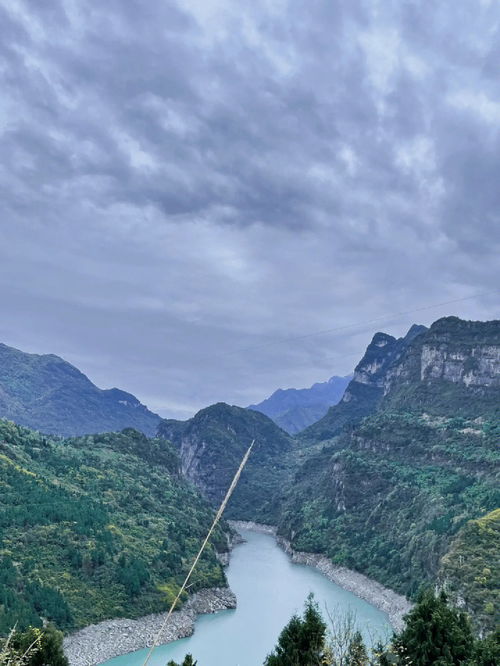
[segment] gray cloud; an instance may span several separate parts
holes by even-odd
[[[116,385],[133,392],[166,415],[183,415],[218,399],[247,405],[280,386],[303,385],[351,370],[375,328],[401,335],[413,320],[426,323],[451,312],[469,318],[498,318],[497,295],[484,296],[408,315],[392,314],[493,290],[499,283],[500,88],[498,78],[500,10],[496,2],[466,0],[454,8],[434,2],[260,0],[240,6],[228,0],[186,0],[181,3],[97,2],[0,0],[2,99],[0,103],[0,280],[2,299],[1,340],[24,349],[62,354],[104,387]],[[299,335],[359,322],[368,322],[341,332],[296,339]]]

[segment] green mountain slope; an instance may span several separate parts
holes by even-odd
[[[499,478],[500,322],[463,322],[455,318],[444,318],[415,338],[378,378],[379,397],[373,413],[315,449],[297,473],[288,493],[280,519],[279,531],[290,539],[296,549],[327,553],[334,561],[359,570],[401,592],[414,596],[422,584],[435,582],[458,534],[468,521],[477,519],[500,506]],[[453,576],[457,599],[464,588],[469,608],[482,628],[491,628],[483,608],[494,602],[487,589],[481,594],[470,592],[470,575],[465,572]],[[494,563],[488,562],[490,549],[484,549],[484,567],[494,569]]]
[[[455,603],[476,615],[478,625],[488,629],[493,628],[498,619],[500,607],[500,567],[498,566],[500,537],[500,508],[480,518],[468,522],[460,529],[449,550],[442,560],[439,575],[440,582],[444,585]]]
[[[254,449],[226,511],[226,515],[232,518],[271,521],[277,519],[277,507],[282,489],[290,477],[295,442],[270,419],[261,413],[223,403],[217,403],[199,412],[189,421],[164,420],[160,425],[158,432],[160,436],[168,438],[179,450],[183,473],[200,488],[207,498],[216,506],[220,503],[248,446],[255,439]]]
[[[161,420],[159,416],[151,412],[132,395],[118,389],[101,390],[76,368],[57,356],[30,354],[0,344],[0,417],[46,433],[69,436],[100,432],[117,431],[130,426],[152,436]]]
[[[62,629],[69,630],[108,618],[121,616],[134,617],[163,610],[180,584],[213,518],[212,510],[193,487],[180,476],[178,456],[172,446],[163,440],[152,440],[131,429],[118,433],[63,439],[48,437],[5,421],[0,422],[0,636],[16,624],[20,630],[29,625],[41,626],[43,618],[53,621]],[[191,590],[225,584],[225,575],[210,547],[197,570]],[[220,550],[226,549],[225,537],[219,528],[215,540]]]

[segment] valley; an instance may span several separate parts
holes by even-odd
[[[150,622],[171,603],[249,443],[255,438],[256,446],[226,510],[225,519],[269,524],[295,561],[315,566],[335,581],[387,612],[399,630],[402,616],[427,585],[444,588],[452,602],[467,612],[479,636],[493,632],[498,604],[499,484],[500,322],[467,322],[448,316],[429,327],[413,326],[401,340],[377,332],[354,372],[341,400],[318,421],[292,437],[264,413],[220,403],[207,407],[187,421],[161,420],[156,437],[149,438],[131,427],[118,432],[74,437],[40,433],[6,420],[0,421],[1,514],[0,553],[0,631],[5,635],[15,624],[21,630],[50,621],[68,635],[104,620],[129,638],[110,648],[118,655],[151,642]],[[183,602],[187,614],[165,642],[190,634],[198,612],[234,606],[223,565],[236,538],[235,529],[223,521],[203,556]],[[206,650],[206,631],[215,631],[220,620],[210,616],[197,620],[194,646]],[[256,614],[256,599],[249,596],[252,580],[246,577],[243,607],[235,615]],[[199,606],[195,596],[214,589],[221,590],[223,602]],[[289,583],[277,572],[270,587],[286,598]],[[191,642],[178,648],[162,648],[161,656],[178,659]],[[68,653],[76,666],[81,645],[76,637]],[[115,663],[122,666],[138,663],[131,657]],[[245,545],[234,550],[235,568]],[[366,581],[356,588],[354,574]],[[298,596],[286,612],[297,610]],[[284,612],[276,614],[281,624],[286,620]],[[279,623],[273,625],[275,642]]]

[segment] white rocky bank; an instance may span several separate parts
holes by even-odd
[[[64,650],[71,666],[94,666],[111,658],[151,646],[165,619],[165,613],[145,616],[135,620],[127,619],[117,619],[105,621],[87,627],[69,636],[64,639]],[[192,595],[180,610],[173,613],[160,640],[162,644],[189,636],[193,633],[195,620],[199,614],[211,613],[236,607],[236,597],[229,588],[209,588]]]
[[[94,666],[114,657],[151,646],[165,618],[165,614],[152,614],[135,620],[125,619],[108,620],[87,627],[69,636],[64,639],[64,649],[71,666]],[[393,627],[398,631],[403,625],[403,617],[412,608],[412,604],[403,596],[358,572],[334,565],[326,556],[293,550],[289,542],[281,537],[277,537],[277,542],[290,556],[293,562],[314,567],[333,582],[370,603],[387,614]],[[229,588],[211,588],[199,592],[190,597],[181,610],[174,612],[165,631],[160,640],[162,644],[189,636],[193,633],[195,621],[198,615],[215,612],[236,607],[236,597]],[[229,521],[234,529],[248,529],[276,536],[276,528],[272,526],[242,521]],[[238,543],[237,537],[230,546]],[[224,565],[228,558],[224,557]]]
[[[298,551],[293,550],[289,541],[281,537],[277,537],[277,542],[291,558],[293,562],[314,567],[320,571],[328,579],[350,592],[363,599],[387,614],[394,629],[398,632],[404,625],[403,618],[411,609],[413,604],[405,597],[360,573],[334,564],[326,556],[317,554]],[[235,529],[248,529],[276,536],[276,530],[273,526],[241,521],[229,521]]]

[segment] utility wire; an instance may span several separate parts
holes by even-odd
[[[189,580],[209,540],[224,511],[229,500],[239,480],[240,476],[252,450],[255,441],[254,439],[246,452],[236,472],[229,488],[219,508],[212,524],[206,536],[176,597],[172,603],[165,619],[157,634],[142,666],[147,666],[154,651],[159,644],[160,639],[177,604],[182,594],[186,588]]]
[[[354,323],[308,333],[302,335],[292,336],[271,341],[258,345],[245,348],[241,348],[227,353],[227,355],[251,351],[286,342],[292,342],[313,337],[329,334],[362,326],[386,320],[397,317],[416,313],[477,298],[484,296],[495,294],[499,294],[500,290],[493,290],[493,291],[477,293],[472,295],[421,307],[410,310],[390,313],[382,316],[361,322]]]

